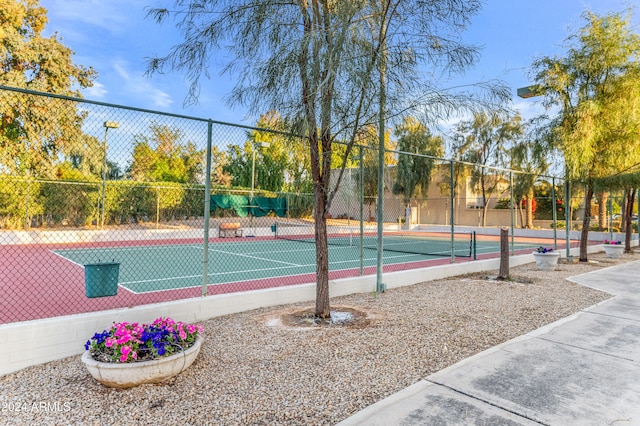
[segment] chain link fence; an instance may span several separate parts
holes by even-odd
[[[280,132],[39,93],[0,87],[0,258],[1,276],[0,324],[227,293],[315,282],[315,256],[312,187],[304,139],[284,135]],[[379,206],[376,156],[371,148],[355,147],[328,211],[331,279],[376,273],[378,249],[383,248],[384,271],[423,267],[436,263],[472,260],[497,254],[499,226],[512,227],[512,252],[524,252],[539,244],[564,245],[564,235],[558,233],[565,223],[564,181],[554,178],[539,178],[535,186],[533,211],[523,204],[522,174],[512,171],[487,170],[477,166],[434,159],[429,181],[413,192],[411,176],[424,166],[425,156],[390,151],[384,167],[384,195]],[[609,208],[607,226],[612,228],[615,208]],[[514,232],[525,227],[543,229],[537,232]],[[606,201],[615,206],[620,197],[618,193]],[[580,195],[570,201],[578,212]],[[381,220],[382,240],[377,227]]]

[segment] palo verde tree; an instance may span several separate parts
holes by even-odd
[[[473,165],[469,172],[470,180],[470,187],[481,194],[483,212],[481,225],[486,226],[486,214],[490,200],[500,189],[505,182],[505,178],[498,168],[505,166],[507,148],[511,142],[521,137],[523,130],[519,114],[514,116],[496,112],[492,113],[480,112],[475,114],[472,119],[458,124],[454,132],[455,145],[459,155],[462,160]]]
[[[375,220],[374,206],[377,205],[378,185],[378,164],[379,160],[378,151],[378,146],[379,142],[378,137],[377,130],[373,125],[362,127],[357,142],[361,148],[362,173],[362,177],[357,173],[355,181],[359,186],[362,179],[362,188],[364,199],[368,209],[367,216],[362,219],[371,221]],[[397,160],[394,154],[388,151],[396,149],[390,137],[390,133],[386,131],[384,138],[385,154],[383,167],[386,168],[395,164]],[[385,191],[392,189],[389,182],[383,182],[383,187]]]
[[[411,215],[410,204],[415,197],[424,198],[428,192],[435,166],[435,157],[442,157],[444,153],[444,141],[442,137],[432,135],[427,127],[412,117],[406,117],[400,125],[396,126],[395,134],[398,138],[397,148],[400,152],[398,158],[396,179],[392,189],[394,194],[401,194],[406,207],[405,223],[409,227]],[[419,155],[409,155],[403,153],[417,154]]]
[[[0,104],[0,173],[53,178],[61,161],[82,160],[90,163],[83,169],[87,171],[100,162],[97,158],[89,158],[87,151],[100,152],[97,139],[86,136],[81,130],[84,117],[77,110],[74,103],[8,91],[3,93],[3,100]],[[0,7],[0,84],[17,88],[80,97],[79,89],[91,86],[96,74],[94,70],[72,63],[73,52],[64,45],[57,34],[47,37],[41,36],[47,22],[46,11],[36,0],[5,0]]]
[[[580,247],[580,261],[587,261],[587,245],[595,180],[618,173],[628,166],[624,163],[636,156],[638,139],[628,138],[638,126],[638,122],[620,120],[632,104],[640,82],[637,70],[640,57],[640,37],[629,28],[630,16],[616,13],[602,16],[587,12],[583,15],[586,25],[569,37],[567,53],[562,57],[543,57],[533,64],[535,79],[545,97],[545,105],[559,107],[559,112],[552,124],[560,148],[564,155],[567,177],[574,181],[582,182],[585,186],[585,214],[583,220]]]
[[[299,151],[300,145],[291,143],[292,136],[286,132],[290,127],[277,111],[271,111],[261,116],[256,125],[257,129],[248,132],[248,138],[242,150],[233,146],[234,154],[230,156],[230,161],[226,170],[234,178],[233,183],[237,186],[250,187],[253,177],[255,188],[277,192],[284,190],[287,177],[287,170],[293,170],[294,178],[299,178],[300,168],[292,167],[294,162],[291,158],[300,158]],[[259,129],[268,129],[272,131],[264,131]],[[256,162],[253,161],[255,155]]]
[[[306,136],[313,184],[316,251],[316,317],[329,318],[328,256],[326,218],[360,128],[364,125],[377,122],[377,114],[420,107],[432,101],[430,107],[441,103],[453,108],[469,101],[470,96],[463,92],[458,98],[443,91],[431,77],[437,73],[418,72],[420,66],[451,72],[463,70],[473,63],[478,50],[461,42],[460,33],[479,9],[481,1],[442,0],[437,2],[412,0],[346,0],[338,1],[316,0],[296,0],[288,3],[275,0],[215,0],[204,2],[193,0],[176,0],[174,9],[158,8],[150,9],[150,16],[160,22],[175,16],[184,39],[170,50],[169,55],[149,60],[149,72],[163,72],[166,68],[185,71],[192,83],[189,100],[197,100],[200,77],[208,74],[211,55],[225,48],[224,57],[229,58],[224,70],[239,75],[238,81],[230,96],[231,102],[246,105],[252,113],[268,110],[277,110]],[[336,170],[337,178],[332,179],[332,145],[335,140],[346,142],[342,166]],[[383,85],[385,96],[378,96]]]
[[[514,185],[514,193],[519,201],[519,209],[522,213],[522,204],[525,203],[525,217],[522,221],[523,227],[531,229],[533,225],[534,212],[533,208],[534,202],[534,192],[537,179],[548,171],[550,166],[550,159],[553,153],[553,148],[548,139],[548,134],[542,129],[535,127],[532,123],[528,123],[522,126],[523,132],[515,135],[507,153],[511,169],[525,172],[513,175]]]

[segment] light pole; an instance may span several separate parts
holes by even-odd
[[[264,142],[259,142],[257,143],[252,143],[252,166],[251,185],[250,200],[252,200],[253,199],[255,183],[255,172],[256,150],[256,145],[266,148],[270,146],[270,143]]]
[[[265,148],[269,147],[271,143],[265,142],[252,142],[252,164],[251,185],[250,196],[249,200],[250,208],[249,206],[250,220],[250,227],[253,232],[253,216],[251,208],[252,203],[254,194],[255,180],[255,172],[256,150],[256,145]]]
[[[102,182],[102,199],[100,220],[100,224],[101,230],[104,226],[105,210],[106,180],[107,162],[107,137],[109,128],[114,129],[119,128],[119,123],[114,121],[105,121],[104,123],[105,131],[103,147],[103,159]]]

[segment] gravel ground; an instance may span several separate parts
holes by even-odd
[[[333,424],[441,369],[488,348],[569,315],[608,298],[607,294],[570,283],[565,278],[623,262],[640,259],[640,255],[626,255],[621,259],[606,259],[603,254],[592,254],[589,263],[561,263],[555,272],[538,272],[533,264],[511,268],[512,281],[503,282],[489,279],[492,274],[457,277],[390,290],[380,295],[362,294],[332,299],[332,310],[352,308],[366,314],[366,319],[344,326],[291,326],[279,319],[292,317],[285,315],[309,307],[310,303],[283,306],[220,317],[203,322],[206,340],[196,361],[189,369],[170,381],[160,385],[146,385],[126,390],[108,389],[92,379],[77,356],[26,369],[0,378],[0,424],[66,424],[281,425],[326,425]]]

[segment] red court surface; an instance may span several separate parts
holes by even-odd
[[[2,294],[0,301],[0,324],[32,320],[118,308],[132,307],[161,302],[202,297],[202,286],[135,294],[120,285],[116,296],[88,298],[85,293],[84,270],[82,266],[68,261],[56,254],[51,250],[63,248],[111,247],[124,244],[119,242],[64,244],[38,244],[0,245],[0,290]],[[315,282],[315,274],[304,274],[292,276],[251,280],[207,286],[207,295],[213,295],[296,285]],[[451,263],[451,257],[442,257],[421,261],[388,265],[384,266],[384,272],[390,272],[444,265]],[[330,271],[330,280],[360,276],[359,268]],[[164,241],[130,241],[126,243],[131,246],[139,245],[168,244]],[[376,273],[376,267],[365,267],[363,275],[372,275]],[[497,253],[478,255],[478,259],[498,257]],[[456,263],[474,261],[470,258],[456,258]],[[201,243],[201,240],[181,240],[180,243]],[[514,253],[516,254],[531,253],[530,249]]]

